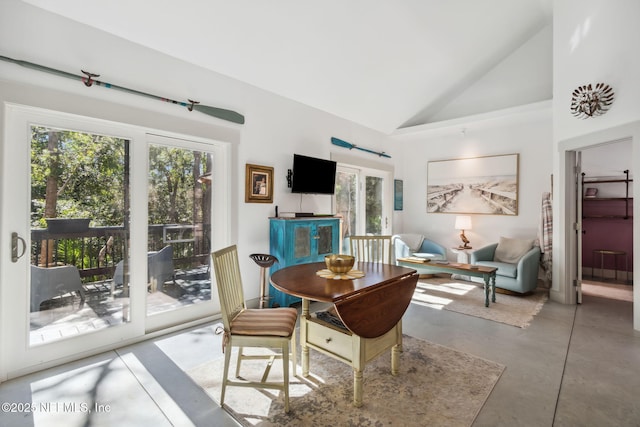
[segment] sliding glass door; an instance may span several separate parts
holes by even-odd
[[[212,244],[225,243],[225,234],[213,230],[225,230],[228,217],[223,196],[227,192],[228,158],[227,148],[214,142],[156,135],[137,127],[19,106],[7,106],[7,143],[2,148],[2,238],[7,244],[0,252],[0,344],[1,376],[75,357],[141,337],[149,332],[199,319],[218,311],[217,300],[211,299],[211,273],[209,262]],[[213,199],[216,193],[221,202],[216,204]]]
[[[392,181],[390,172],[368,168],[360,168],[339,164],[337,168],[336,181],[336,189],[333,201],[335,213],[342,216],[342,237],[344,243],[344,238],[353,235],[383,235],[391,233],[391,207]]]

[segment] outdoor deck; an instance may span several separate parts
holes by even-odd
[[[34,345],[123,324],[125,318],[123,314],[128,312],[129,299],[122,286],[117,287],[111,296],[111,280],[102,280],[83,284],[86,299],[81,306],[81,298],[78,292],[71,292],[43,302],[38,312],[30,313],[30,343]],[[147,315],[154,315],[211,299],[211,283],[208,265],[188,269],[178,269],[175,273],[175,281],[168,281],[155,292],[147,292]]]

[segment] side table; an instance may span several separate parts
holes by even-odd
[[[593,250],[592,269],[592,277],[595,278],[594,273],[594,267],[598,254],[600,257],[600,273],[603,280],[605,279],[604,268],[604,256],[609,255],[613,256],[615,280],[617,281],[618,277],[618,271],[617,264],[618,256],[622,256],[625,261],[625,284],[628,280],[628,259],[625,251],[601,249]]]
[[[467,264],[469,263],[471,247],[469,248],[464,248],[456,247],[451,249],[452,252],[457,255],[457,262]],[[470,275],[468,276],[457,274],[452,274],[452,279],[460,280],[471,281]]]

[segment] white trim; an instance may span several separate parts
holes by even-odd
[[[573,174],[571,159],[575,159],[575,151],[604,144],[631,139],[632,143],[632,171],[638,173],[640,169],[640,120],[630,123],[563,140],[558,143],[559,171],[559,182],[554,192],[558,193],[554,199],[562,202],[554,206],[554,218],[558,218],[557,222],[558,228],[554,233],[553,272],[552,299],[569,304],[576,304],[576,299],[571,288],[571,284],[575,274],[565,267],[570,265],[576,251],[571,237],[573,216],[576,208],[571,206],[575,201],[572,178]],[[633,211],[634,222],[633,231],[633,270],[640,268],[640,228],[636,219],[640,213],[640,206],[634,202]],[[634,295],[633,326],[634,330],[640,330],[640,290],[638,286],[634,286]],[[633,199],[640,200],[640,186],[633,185]]]
[[[452,119],[397,129],[390,136],[399,136],[438,131],[451,131],[460,132],[463,125],[468,126],[472,125],[477,126],[503,120],[511,120],[521,116],[525,116],[529,119],[532,114],[539,114],[550,115],[552,111],[552,100],[538,102],[479,114]]]

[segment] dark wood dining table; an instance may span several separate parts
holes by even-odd
[[[353,269],[364,274],[361,278],[341,279],[322,277],[316,273],[327,268],[324,263],[313,263],[290,266],[276,271],[270,278],[271,283],[277,290],[302,298],[302,311],[300,329],[300,339],[302,351],[302,372],[304,376],[309,376],[309,349],[311,348],[351,365],[354,373],[354,388],[353,405],[362,406],[362,375],[365,364],[391,348],[391,375],[397,375],[399,366],[399,354],[402,344],[402,317],[409,305],[418,280],[418,275],[415,269],[386,264],[363,262],[357,262]],[[343,326],[338,326],[318,318],[310,313],[310,301],[319,301],[333,304],[336,313]]]

